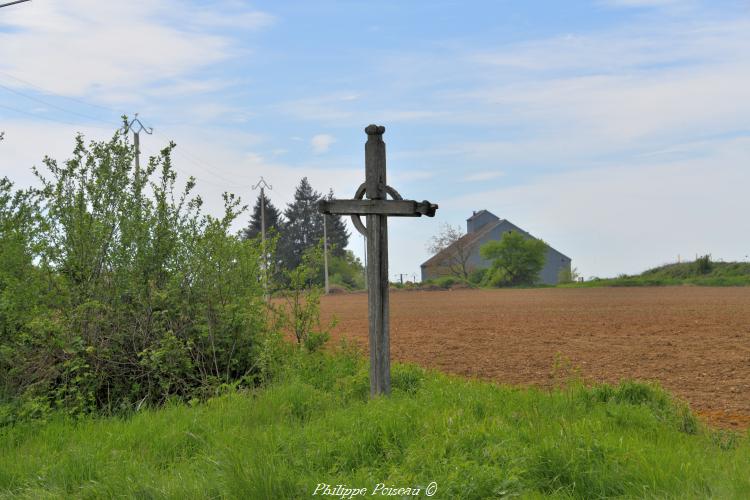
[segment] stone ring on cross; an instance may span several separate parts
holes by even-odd
[[[405,200],[393,187],[386,185],[385,192],[393,199],[389,200],[363,200],[366,192],[366,183],[362,183],[357,190],[352,200],[323,200],[319,202],[319,211],[325,214],[337,213],[351,215],[353,224],[362,235],[367,236],[367,229],[361,220],[361,215],[376,214],[391,216],[419,217],[423,216],[434,217],[438,206],[426,200],[419,202],[411,200]]]
[[[438,206],[425,201],[417,204],[415,212],[412,216],[420,216],[425,215],[433,217]],[[351,218],[354,226],[363,236],[367,236],[367,229],[361,220],[360,214],[352,214]],[[393,187],[386,185],[385,190],[387,194],[395,201],[403,201],[403,198]],[[362,183],[357,190],[354,196],[354,200],[363,200],[366,190],[366,183]],[[407,204],[412,202],[407,200]],[[400,215],[398,214],[388,214],[391,215]]]

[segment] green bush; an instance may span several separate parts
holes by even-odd
[[[72,157],[63,163],[45,157],[43,170],[34,170],[42,188],[15,192],[7,179],[0,181],[0,402],[11,406],[13,414],[44,413],[44,406],[77,414],[100,410],[112,412],[128,411],[176,397],[187,400],[212,394],[217,387],[255,372],[256,341],[267,329],[259,270],[260,245],[230,235],[230,226],[243,208],[233,195],[224,194],[225,212],[220,219],[201,213],[202,199],[191,194],[196,182],[191,178],[179,192],[171,159],[172,143],[138,172],[133,169],[134,149],[120,131],[110,141],[86,143],[77,136]]]
[[[437,286],[443,288],[449,288],[461,282],[458,278],[451,276],[445,276],[437,278],[432,282]]]
[[[329,255],[329,282],[332,284],[338,284],[350,290],[360,290],[364,288],[364,270],[362,264],[352,251],[347,250],[343,256]],[[323,277],[320,282],[322,284]]]
[[[479,268],[472,271],[471,272],[468,279],[470,283],[475,285],[479,285],[483,282],[488,271],[488,268]]]
[[[694,263],[695,267],[695,273],[699,275],[703,275],[708,274],[713,270],[713,264],[711,260],[710,255],[703,255],[705,256],[698,257]]]

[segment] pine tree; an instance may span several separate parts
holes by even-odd
[[[283,225],[277,253],[287,269],[294,269],[299,265],[303,254],[307,249],[319,243],[323,235],[322,216],[318,211],[317,203],[321,198],[321,194],[313,190],[308,181],[307,177],[304,177],[296,189],[293,202],[287,205],[284,215],[286,221]]]
[[[249,225],[242,230],[242,239],[250,239],[254,238],[261,233],[261,195],[259,194],[250,219]],[[273,229],[279,234],[281,226],[280,212],[271,202],[266,195],[265,198],[264,208],[266,235],[269,235]]]
[[[332,214],[327,216],[327,225],[326,227],[329,247],[331,250],[332,255],[339,257],[345,256],[347,246],[349,241],[350,233],[347,229],[346,223],[341,215]],[[329,201],[334,198],[333,190],[331,189],[326,197]]]

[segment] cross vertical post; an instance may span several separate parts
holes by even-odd
[[[328,253],[327,230],[327,214],[323,214],[323,234],[324,250],[323,254],[324,258],[324,286],[325,294],[328,295],[330,290],[329,289],[329,284],[328,261]]]
[[[382,394],[389,394],[391,389],[390,372],[389,307],[388,251],[387,216],[382,214],[368,214],[366,218],[367,222],[367,246],[368,307],[370,354],[370,366],[371,396]],[[365,180],[366,198],[373,200],[386,200],[386,155],[385,144],[382,137],[385,130],[382,126],[370,125],[365,130],[368,137],[365,147],[365,159],[366,173]]]

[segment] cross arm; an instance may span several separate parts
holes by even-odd
[[[438,206],[427,201],[418,202],[413,200],[377,200],[357,199],[355,200],[323,200],[319,201],[318,206],[319,211],[324,214],[351,215],[380,215],[409,217],[434,216]]]

